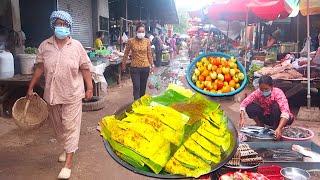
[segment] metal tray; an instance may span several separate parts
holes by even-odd
[[[143,171],[134,167],[127,163],[117,156],[110,145],[107,141],[103,139],[103,141],[105,148],[110,156],[118,163],[122,166],[131,171],[135,173],[150,177],[164,179],[180,179],[189,178],[184,176],[179,175],[175,175],[169,174],[165,172],[160,172],[160,174],[156,174],[152,172]],[[236,129],[234,125],[230,119],[228,119],[228,127],[231,133],[231,145],[229,149],[221,159],[220,163],[213,166],[210,172],[210,173],[215,171],[219,169],[223,166],[233,157],[236,152],[238,145],[238,134]],[[125,112],[129,111],[132,109],[131,104],[127,106],[123,108],[122,108],[115,113],[115,116],[120,119],[124,118],[125,116]]]
[[[311,141],[265,141],[261,142],[245,142],[253,149],[263,148],[274,149],[280,148],[285,149],[291,149],[292,145],[295,144],[308,148],[315,152],[320,153],[320,148],[318,145]],[[320,169],[320,162],[299,162],[295,161],[289,162],[291,161],[283,162],[285,161],[280,162],[274,161],[272,162],[265,162],[260,165],[278,165],[282,167],[295,167],[307,170],[316,169]]]

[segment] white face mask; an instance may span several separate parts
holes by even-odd
[[[137,33],[137,38],[141,39],[145,37],[145,33]]]

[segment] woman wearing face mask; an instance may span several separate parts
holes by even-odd
[[[248,114],[249,118],[254,119],[254,120],[258,126],[262,126],[267,125],[272,127],[275,131],[275,138],[278,139],[281,137],[281,129],[287,125],[291,125],[294,119],[293,115],[290,111],[287,99],[284,94],[282,90],[273,86],[273,79],[269,76],[262,76],[259,80],[259,89],[256,90],[243,100],[240,106],[240,127],[244,126],[244,111]]]
[[[122,65],[123,72],[126,68],[126,62],[128,58],[129,53],[131,52],[131,63],[130,72],[133,85],[133,92],[134,100],[136,100],[145,95],[145,92],[150,69],[152,70],[154,68],[153,59],[151,52],[151,44],[149,40],[150,39],[145,38],[145,28],[143,24],[140,24],[136,26],[136,37],[128,40],[125,50]]]
[[[60,162],[65,162],[64,166],[57,177],[60,179],[66,179],[70,178],[73,155],[78,148],[80,132],[82,111],[82,98],[91,99],[93,95],[93,88],[90,70],[91,64],[90,60],[87,55],[85,50],[80,42],[71,38],[70,33],[72,26],[72,18],[67,12],[61,11],[54,11],[50,17],[51,28],[54,30],[54,35],[40,44],[36,60],[37,66],[29,86],[27,94],[27,98],[35,98],[32,90],[44,72],[45,78],[44,98],[48,104],[49,110],[49,118],[52,122],[57,138],[63,146],[63,151],[58,160]],[[84,81],[86,85],[86,92],[84,86]]]

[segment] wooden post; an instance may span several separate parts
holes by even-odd
[[[13,29],[16,32],[21,33],[21,24],[20,13],[19,0],[11,0],[12,19]],[[23,53],[24,53],[24,46],[18,46],[15,44],[14,43],[15,48],[15,52],[16,54]]]

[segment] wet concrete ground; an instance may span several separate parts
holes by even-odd
[[[41,128],[27,132],[23,132],[16,127],[12,119],[8,119],[0,118],[0,179],[18,180],[23,179],[49,180],[55,179],[63,164],[57,162],[58,156],[62,149],[57,142],[49,122],[46,122]],[[108,155],[103,145],[101,138],[96,130],[97,123],[103,116],[112,114],[119,108],[133,101],[131,80],[127,79],[117,86],[109,89],[107,98],[108,102],[107,106],[103,109],[99,111],[83,113],[83,116],[79,149],[76,155],[71,179],[82,179],[86,180],[96,179],[125,180],[130,179],[144,180],[149,178],[141,176],[129,171],[118,164]],[[150,86],[147,93],[154,94],[158,94],[166,88],[167,84],[171,82],[180,83],[186,83],[184,79],[184,73],[188,59],[184,57],[180,57],[178,61],[167,67],[163,67],[155,71],[155,74],[160,76],[161,85],[157,88]],[[239,104],[228,97],[227,99],[218,99],[229,118],[237,125],[239,118]],[[313,140],[320,145],[319,131],[320,123],[316,122],[300,122],[298,121],[293,124],[312,129],[316,134]],[[252,124],[252,121],[247,120],[246,124]]]

